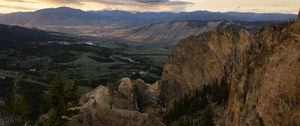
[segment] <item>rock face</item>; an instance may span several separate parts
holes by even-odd
[[[86,95],[81,99],[82,107],[80,107],[80,114],[72,118],[69,123],[70,126],[143,126],[141,125],[150,126],[154,125],[157,126],[162,126],[164,125],[158,117],[157,119],[159,113],[154,113],[161,111],[156,109],[163,108],[158,105],[157,99],[159,95],[159,84],[157,83],[152,85],[146,84],[141,80],[132,81],[127,78],[123,78],[120,82],[118,89],[112,94],[110,89],[101,85]]]
[[[129,99],[132,100],[134,99],[134,87],[130,79],[128,78],[123,78],[123,80],[122,78],[118,87],[118,92],[119,90],[120,94]]]
[[[246,31],[235,32],[231,29],[219,30],[194,37],[188,38],[181,42],[174,48],[165,65],[162,77],[161,90],[161,95],[163,103],[167,110],[172,109],[173,101],[181,98],[184,94],[188,94],[197,89],[200,89],[205,85],[213,84],[213,81],[219,81],[223,77],[230,85],[229,100],[223,114],[223,118],[218,119],[220,124],[230,126],[265,125],[269,126],[276,125],[281,126],[300,125],[300,77],[300,25],[299,20],[294,23],[288,23],[268,28],[258,33],[252,38]]]
[[[200,35],[195,37],[191,37],[186,39],[180,43],[174,48],[165,65],[162,78],[162,90],[161,94],[166,107],[169,108],[173,103],[175,99],[182,96],[187,93],[200,88],[204,85],[219,81],[226,76],[226,71],[229,71],[236,63],[235,61],[241,60],[240,57],[243,57],[247,46],[249,45],[250,39],[249,32],[242,30],[238,32],[232,29],[227,29],[225,30],[218,30]]]
[[[229,95],[228,100],[224,100],[226,104],[211,104],[210,101],[206,103],[212,105],[212,113],[216,113],[212,123],[223,126],[300,126],[300,39],[300,20],[263,29],[252,37],[246,30],[237,31],[231,28],[221,29],[185,39],[176,45],[168,59],[164,67],[163,74],[160,81],[152,85],[146,84],[141,80],[132,81],[127,78],[122,79],[116,93],[112,95],[108,88],[101,86],[88,94],[82,99],[88,99],[81,108],[81,114],[70,121],[70,125],[84,125],[131,126],[147,126],[166,125],[163,123],[163,116],[174,109],[174,102],[183,99],[184,95],[191,96],[203,88],[217,84],[229,86],[229,90],[225,90]],[[186,117],[180,119],[186,119]]]
[[[248,54],[242,64],[244,67],[240,68],[240,72],[233,74],[230,80],[232,85],[230,94],[230,100],[228,104],[228,118],[225,119],[227,124],[232,125],[280,125],[284,126],[291,125],[300,125],[299,117],[300,113],[299,94],[296,93],[300,91],[299,85],[300,79],[299,77],[300,73],[300,51],[299,53],[300,45],[300,27],[296,24],[287,24],[287,26],[277,27],[267,29],[258,34],[254,37],[254,41],[247,50]],[[239,70],[239,67],[235,68]]]

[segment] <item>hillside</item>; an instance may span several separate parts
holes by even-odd
[[[82,100],[80,110],[80,114],[72,118],[69,123],[72,125],[96,125],[98,124],[111,126],[122,125],[130,126],[131,125],[159,125],[184,126],[188,125],[207,126],[213,125],[238,126],[269,126],[278,125],[283,126],[300,125],[299,118],[300,113],[299,100],[300,51],[300,14],[298,20],[295,22],[286,23],[266,28],[260,31],[253,36],[245,30],[237,30],[230,28],[216,30],[211,32],[207,32],[197,36],[193,36],[183,40],[174,47],[165,65],[161,79],[152,85],[147,84],[141,80],[132,81],[127,78],[121,79],[119,85],[115,91],[116,95],[110,95],[108,88],[101,86],[87,94]],[[106,113],[104,117],[102,113]]]
[[[143,26],[140,26],[127,29],[117,30],[111,33],[107,33],[107,37],[115,39],[119,39],[124,41],[128,41],[148,44],[165,45],[174,45],[181,40],[190,36],[195,36],[205,32],[212,31],[219,28],[222,29],[229,27],[232,27],[238,30],[241,29],[245,29],[253,34],[261,28],[281,23],[278,21],[258,21],[252,22],[240,21],[218,20],[216,21],[181,21],[161,22],[155,23]]]
[[[2,117],[3,108],[1,108],[3,104],[2,100],[6,97],[12,86],[14,78],[20,73],[24,74],[24,76],[18,84],[18,91],[21,92],[28,101],[31,107],[33,108],[29,115],[30,123],[35,123],[38,117],[47,110],[44,99],[46,90],[47,90],[51,79],[58,75],[67,80],[76,79],[79,86],[78,91],[78,95],[83,94],[100,85],[104,85],[107,83],[115,83],[120,77],[142,78],[147,82],[151,83],[160,78],[163,64],[166,57],[169,52],[168,50],[161,48],[155,48],[140,46],[133,46],[120,43],[111,40],[87,38],[83,36],[76,36],[63,33],[51,32],[34,29],[25,28],[17,26],[0,25],[0,110],[1,119]],[[2,126],[2,121],[0,118],[0,125]]]
[[[0,23],[10,25],[16,25],[26,27],[32,27],[45,30],[68,33],[83,34],[91,32],[96,31],[100,34],[113,31],[120,28],[125,28],[144,25],[150,24],[156,22],[174,21],[183,20],[207,21],[212,20],[223,20],[225,19],[230,20],[253,21],[287,21],[296,17],[295,15],[291,14],[271,14],[242,13],[234,12],[224,13],[204,11],[186,12],[177,13],[167,12],[135,12],[137,13],[122,11],[84,11],[76,9],[65,7],[58,8],[52,8],[44,9],[33,12],[15,13],[6,14],[0,16]]]
[[[25,42],[30,42],[45,41],[43,42],[50,41],[75,41],[80,40],[74,36],[68,35],[68,34],[53,32],[49,32],[36,29],[22,28],[24,27],[14,26],[4,25],[0,24],[0,39],[2,43],[5,42],[20,42],[18,43]]]

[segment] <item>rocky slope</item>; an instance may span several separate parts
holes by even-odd
[[[274,27],[271,27],[261,31],[252,38],[247,32],[242,30],[238,32],[231,29],[223,30],[219,30],[212,32],[203,34],[196,37],[190,37],[179,43],[173,50],[166,63],[162,77],[161,92],[164,105],[168,109],[172,109],[174,101],[179,99],[185,94],[191,93],[197,89],[201,89],[204,85],[209,85],[216,81],[220,82],[223,77],[230,86],[229,100],[225,109],[222,117],[218,118],[216,123],[220,123],[220,125],[236,126],[247,125],[279,125],[283,126],[294,125],[299,125],[300,106],[299,102],[300,80],[299,76],[300,72],[300,19],[294,23],[288,23]]]
[[[158,83],[151,85],[145,83],[141,80],[137,80],[133,82],[127,78],[122,78],[117,89],[113,92],[111,91],[113,90],[103,86],[100,86],[84,96],[81,101],[83,105],[80,109],[81,114],[72,118],[69,124],[71,126],[140,126],[145,125],[152,126],[150,125],[160,126],[164,125],[162,121],[157,117],[163,111],[161,106],[157,103],[159,95],[159,85]]]
[[[181,42],[174,48],[165,65],[162,77],[162,97],[166,107],[170,109],[176,97],[177,98],[182,96],[187,93],[200,88],[205,85],[210,84],[216,81],[220,81],[225,75],[226,71],[228,71],[236,64],[234,60],[243,56],[247,46],[248,46],[250,41],[250,37],[248,32],[243,30],[239,32],[232,29],[228,29],[224,30],[218,30],[200,35],[201,36],[192,37],[188,38]]]
[[[176,45],[167,61],[160,81],[153,85],[149,85],[140,80],[132,82],[128,79],[122,79],[117,91],[119,95],[109,95],[107,87],[99,87],[86,96],[91,98],[81,108],[81,114],[76,118],[72,120],[72,124],[83,125],[134,125],[138,126],[143,125],[149,126],[158,125],[163,125],[164,116],[184,105],[174,101],[186,101],[194,105],[200,100],[204,98],[207,103],[198,103],[205,106],[203,110],[195,108],[196,111],[200,110],[199,115],[206,115],[203,117],[212,117],[213,119],[207,123],[211,125],[240,126],[293,126],[300,125],[300,77],[300,16],[297,21],[292,23],[287,23],[267,28],[252,36],[245,30],[237,31],[229,28],[218,30],[187,38]],[[182,121],[178,123],[167,123],[167,125],[193,125],[200,120],[199,125],[204,125],[201,119],[197,119],[197,114],[191,119],[186,113],[182,118],[180,114],[187,110],[182,108],[171,117]],[[229,90],[214,90],[216,84],[229,87]],[[218,94],[223,94],[224,92],[228,94],[228,99],[224,100],[220,100]],[[109,108],[110,103],[108,99],[113,99],[115,106]],[[196,97],[196,99],[189,100],[188,97]]]
[[[254,33],[261,28],[280,23],[280,21],[270,21],[266,22],[262,21],[251,22],[239,21],[217,20],[215,21],[190,21],[184,20],[182,21],[159,22],[147,25],[135,27],[127,29],[123,29],[112,32],[105,35],[110,38],[119,39],[132,42],[136,42],[149,44],[170,45],[174,45],[181,40],[190,36],[196,36],[200,34],[205,32],[212,31],[218,28],[222,28],[233,27],[237,29],[245,29],[252,33]],[[92,34],[91,32],[87,34]]]
[[[5,44],[11,43],[9,44],[16,43],[37,42],[37,41],[41,42],[54,41],[76,41],[83,40],[76,36],[63,33],[54,32],[44,31],[36,29],[24,28],[25,27],[14,26],[4,25],[0,24],[0,44],[6,43]]]

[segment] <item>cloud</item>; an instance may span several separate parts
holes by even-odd
[[[15,2],[24,2],[26,1],[20,0],[5,0],[3,1]]]
[[[2,1],[13,2],[18,2],[31,3],[37,3],[31,0],[4,0]]]
[[[55,4],[80,4],[81,1],[79,0],[35,0],[37,1],[46,3]]]
[[[94,4],[92,8],[98,8],[99,10],[102,8],[112,8],[121,10],[140,11],[181,11],[185,10],[188,6],[193,4],[195,4],[190,2],[186,2],[183,0],[4,0],[7,1],[11,2],[30,3],[34,3],[46,4],[47,6],[51,6],[55,7],[64,6],[74,7],[81,8],[85,8],[85,10],[94,10],[85,5],[89,5]]]
[[[36,8],[23,7],[19,6],[3,5],[0,5],[0,8],[7,8],[11,9],[24,10],[36,10]]]
[[[117,5],[143,5],[147,6],[164,5],[181,5],[194,4],[190,2],[177,1],[161,0],[81,0],[81,2],[94,2],[106,4]]]
[[[44,3],[59,4],[76,4],[80,3],[81,0],[5,0],[3,1],[14,2],[29,3],[42,3],[40,2]]]
[[[182,6],[190,4],[194,4],[190,2],[179,1],[161,0],[37,0],[37,1],[49,3],[56,4],[78,4],[86,2],[92,2],[105,4],[114,5],[133,5],[137,6],[139,5],[150,6],[161,5],[178,6]],[[26,2],[28,1],[20,0],[9,0],[12,1]]]
[[[150,4],[160,4],[165,3],[170,1],[168,0],[133,0],[139,3]]]

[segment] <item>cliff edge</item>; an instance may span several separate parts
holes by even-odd
[[[298,20],[294,22],[287,23],[263,29],[254,36],[250,36],[247,32],[242,30],[238,32],[232,29],[219,30],[188,38],[179,43],[173,50],[165,65],[161,81],[161,97],[164,105],[168,111],[173,111],[175,102],[181,99],[187,94],[192,94],[197,90],[201,90],[205,85],[222,84],[223,79],[230,88],[228,101],[224,106],[222,111],[217,112],[220,117],[214,117],[214,124],[233,126],[260,125],[274,126],[273,125],[287,126],[292,125],[300,125],[300,102],[300,77],[300,34],[299,15]]]
[[[243,30],[238,31],[231,28],[221,29],[184,39],[174,47],[165,64],[161,80],[152,85],[146,84],[141,80],[132,81],[127,78],[122,79],[116,92],[112,93],[108,88],[101,86],[86,95],[87,101],[82,103],[79,115],[73,118],[70,122],[71,125],[96,125],[119,126],[123,125],[134,126],[181,125],[199,125],[250,126],[293,126],[300,125],[300,33],[300,11],[298,18],[295,22],[290,22],[271,27],[265,28],[254,35],[250,35],[247,31]]]

